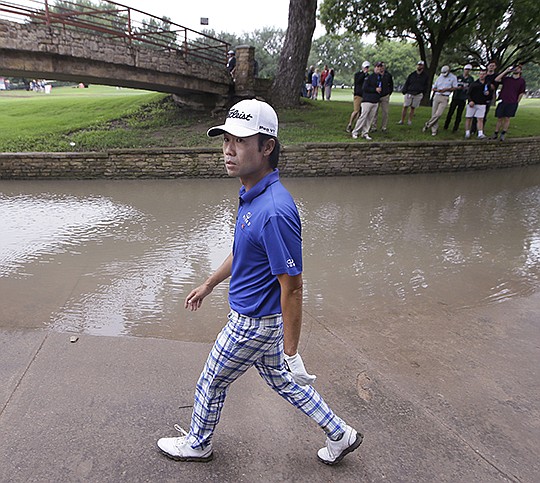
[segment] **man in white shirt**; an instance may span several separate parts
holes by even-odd
[[[436,136],[438,131],[438,122],[445,110],[448,104],[450,94],[458,88],[458,84],[457,77],[450,72],[450,67],[446,65],[442,67],[440,75],[435,82],[432,89],[434,93],[432,105],[432,117],[427,121],[421,131],[424,132],[431,128],[432,136]]]

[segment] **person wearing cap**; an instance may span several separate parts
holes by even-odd
[[[228,53],[228,58],[226,67],[233,80],[235,79],[236,61],[235,53],[233,50],[229,50]]]
[[[380,62],[381,88],[382,86],[380,101],[377,107],[371,127],[371,131],[375,132],[377,129],[379,111],[382,111],[381,131],[386,133],[387,129],[389,109],[389,101],[394,88],[392,75],[386,70],[386,66],[384,62]]]
[[[369,136],[369,132],[379,103],[382,90],[381,62],[377,62],[374,68],[374,72],[365,79],[363,87],[363,100],[361,106],[361,114],[351,134],[353,139],[357,139],[359,135],[366,140],[370,141],[373,139]]]
[[[316,378],[307,372],[298,351],[302,319],[302,246],[300,217],[293,198],[280,182],[277,166],[279,157],[278,118],[273,108],[265,102],[251,99],[239,102],[230,109],[225,124],[208,129],[208,136],[223,135],[223,151],[226,170],[229,176],[239,178],[242,184],[239,194],[239,203],[231,252],[219,268],[201,285],[190,292],[185,301],[185,309],[197,310],[217,285],[230,277],[228,321],[216,339],[197,384],[190,427],[183,436],[158,439],[158,447],[167,457],[182,461],[210,461],[213,456],[212,438],[230,385],[253,365],[268,385],[280,395],[315,421],[327,433],[326,446],[318,451],[318,458],[324,463],[332,465],[340,462],[344,456],[358,448],[364,437],[336,415],[312,386]]]
[[[473,77],[469,74],[472,68],[472,64],[466,64],[463,70],[463,74],[457,75],[458,86],[457,90],[452,94],[452,100],[445,120],[444,129],[448,130],[451,121],[455,111],[456,117],[454,123],[453,132],[458,132],[459,127],[468,97],[468,91],[470,86],[474,81]]]
[[[365,60],[362,64],[362,69],[358,71],[354,74],[353,103],[353,110],[350,116],[349,122],[346,128],[346,132],[351,133],[352,131],[352,127],[356,122],[361,112],[362,95],[363,85],[364,81],[369,74],[370,62]]]
[[[500,83],[496,81],[496,80],[499,75],[497,71],[497,67],[498,65],[496,59],[491,59],[488,63],[487,68],[486,79],[486,83],[490,83],[492,92],[491,98],[488,99],[488,103],[486,105],[486,109],[483,126],[485,131],[488,118],[488,114],[491,106],[495,104],[496,99],[495,93],[496,93]],[[475,133],[477,130],[477,119],[473,118],[471,129],[471,133]]]
[[[450,72],[450,67],[446,65],[441,68],[441,73],[435,82],[432,89],[433,93],[432,113],[431,117],[424,125],[421,132],[425,132],[430,129],[431,129],[432,136],[436,136],[438,131],[438,122],[448,104],[450,94],[457,89],[457,77]]]
[[[492,139],[498,139],[500,130],[500,141],[504,141],[510,122],[510,118],[515,117],[519,104],[526,91],[526,83],[522,76],[522,64],[509,67],[495,78],[495,82],[503,84],[499,96],[499,101],[495,113],[497,120],[495,131]]]
[[[477,121],[478,139],[486,139],[483,130],[484,125],[483,121],[487,104],[492,96],[491,84],[486,79],[486,69],[481,69],[479,73],[479,79],[472,83],[469,89],[468,96],[468,103],[466,112],[465,133],[465,139],[469,139],[471,135],[471,127],[472,121],[475,117]]]
[[[412,125],[412,121],[415,111],[419,106],[422,99],[427,93],[429,88],[429,78],[425,70],[425,63],[421,59],[417,64],[416,70],[408,76],[402,90],[404,97],[401,118],[398,124],[403,125],[407,116],[407,112],[410,107],[408,125]]]

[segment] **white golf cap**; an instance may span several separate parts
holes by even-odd
[[[278,135],[278,120],[277,115],[273,108],[265,102],[254,99],[240,101],[230,108],[225,123],[222,125],[210,128],[207,132],[208,137],[212,137],[227,133],[239,137],[248,137],[260,133],[269,135],[275,137]]]
[[[445,74],[449,72],[450,71],[450,67],[446,65],[442,67],[441,72],[443,74]]]
[[[362,64],[362,68],[369,67],[370,67],[370,62],[368,61],[364,61]]]
[[[472,69],[472,65],[471,64],[467,64],[464,66],[464,70],[470,70]]]

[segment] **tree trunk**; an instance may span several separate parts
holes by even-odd
[[[288,26],[276,74],[270,90],[270,99],[274,106],[291,107],[299,104],[304,76],[316,23],[317,0],[290,0],[288,22]]]

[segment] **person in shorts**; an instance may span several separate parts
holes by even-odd
[[[425,63],[421,59],[417,64],[417,69],[408,76],[402,90],[404,97],[404,101],[402,111],[401,118],[398,124],[403,125],[407,116],[407,112],[410,107],[408,125],[411,125],[415,110],[418,108],[422,99],[429,89],[429,79],[428,75],[425,71]]]
[[[483,130],[486,107],[492,96],[492,87],[486,78],[487,73],[486,69],[482,69],[479,73],[479,78],[470,85],[468,95],[468,103],[466,107],[465,138],[468,139],[471,137],[471,126],[473,118],[477,118],[478,139],[485,139],[486,137]]]
[[[499,139],[503,142],[509,127],[510,118],[515,117],[519,104],[526,90],[526,83],[522,76],[522,66],[518,64],[516,67],[511,66],[501,73],[495,80],[503,85],[499,95],[500,102],[497,106],[495,114],[497,121],[495,132],[492,139]]]

